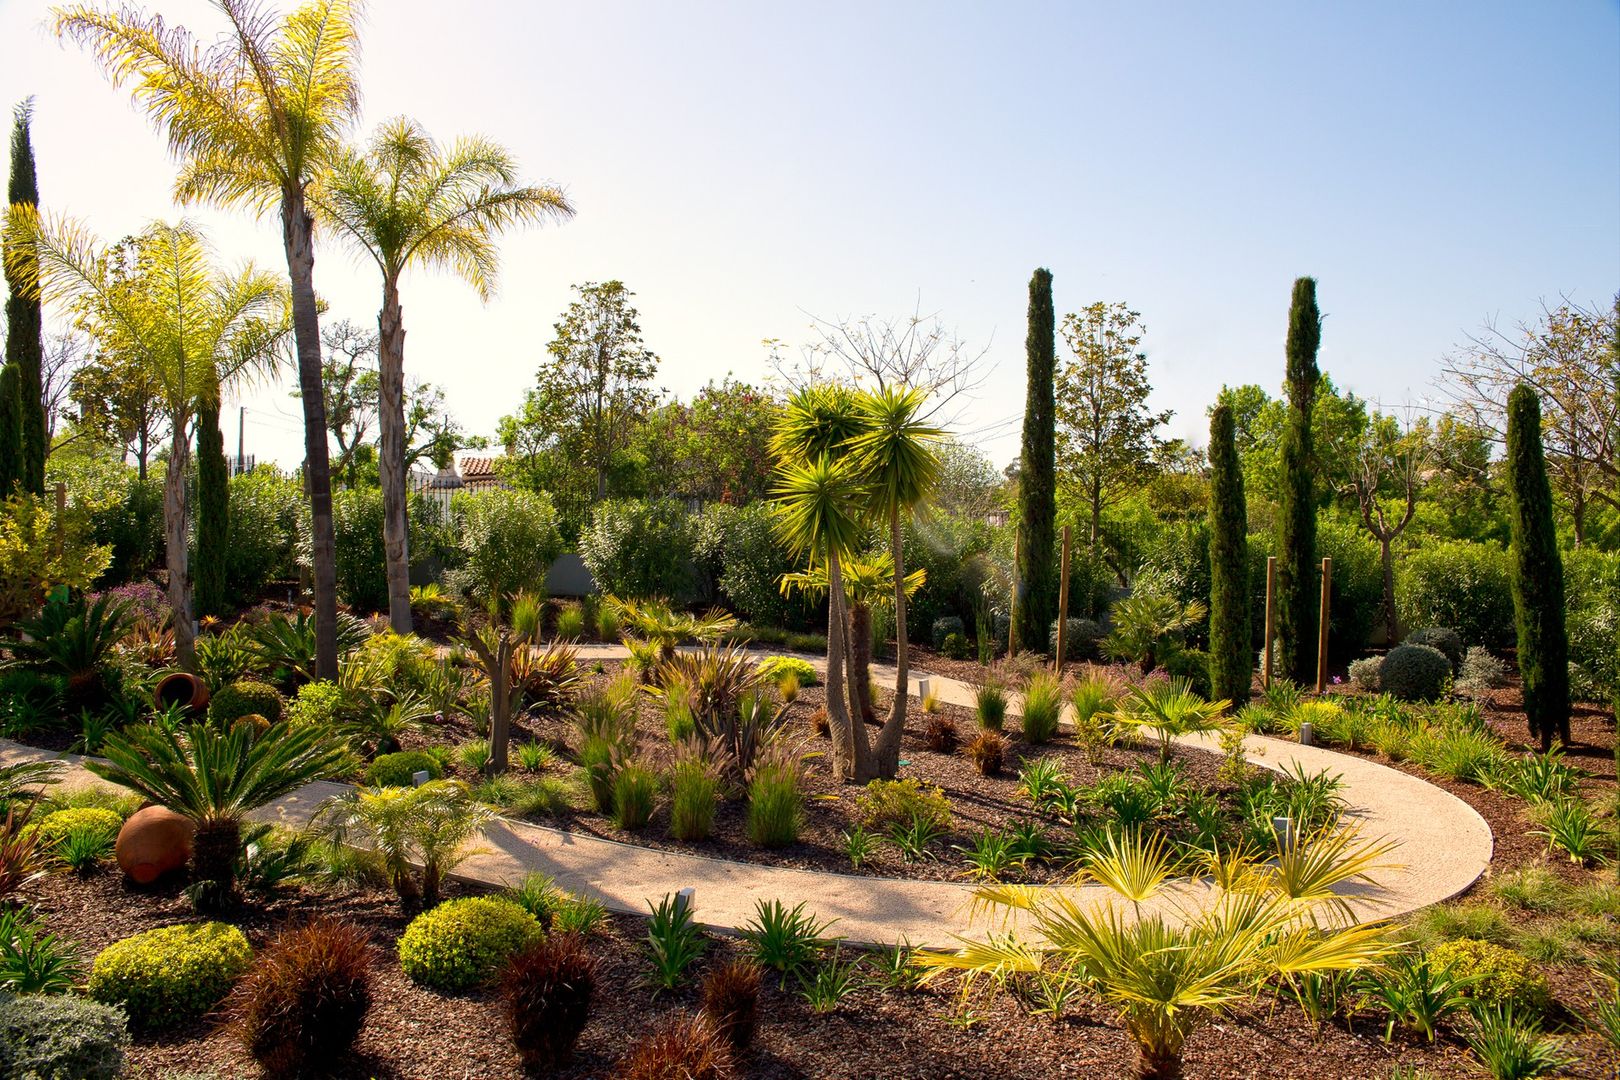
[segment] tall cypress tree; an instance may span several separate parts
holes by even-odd
[[[1208,459],[1212,471],[1209,514],[1211,591],[1209,614],[1209,665],[1213,696],[1240,706],[1249,698],[1253,669],[1250,628],[1246,506],[1241,465],[1235,443],[1235,422],[1230,405],[1219,405],[1212,413]]]
[[[47,448],[47,433],[42,380],[43,337],[41,304],[38,298],[26,299],[20,296],[17,279],[8,269],[6,364],[15,364],[20,402],[21,480],[25,489],[41,495],[44,490],[44,466]],[[9,203],[38,206],[39,197],[30,133],[32,99],[16,107],[11,146],[11,168],[9,182]]]
[[[198,615],[220,615],[225,608],[225,572],[228,538],[228,468],[224,453],[223,436],[219,426],[219,406],[217,402],[199,405],[196,423],[197,437],[197,476],[196,555],[193,580],[195,609]]]
[[[1286,379],[1289,413],[1281,444],[1281,487],[1278,512],[1278,554],[1275,629],[1277,648],[1276,670],[1301,684],[1314,680],[1314,642],[1319,603],[1315,559],[1317,505],[1312,465],[1313,451],[1312,412],[1319,375],[1317,361],[1321,319],[1316,300],[1316,282],[1304,276],[1294,282],[1286,346],[1287,366]]]
[[[1511,580],[1523,698],[1530,734],[1539,738],[1544,751],[1550,749],[1555,739],[1568,744],[1570,714],[1564,580],[1542,443],[1539,398],[1531,388],[1521,383],[1508,396],[1506,451],[1509,485],[1512,576]]]
[[[1036,269],[1029,283],[1028,327],[1026,341],[1027,377],[1026,408],[1023,420],[1019,488],[1020,515],[1016,575],[1019,589],[1017,639],[1024,648],[1044,649],[1057,606],[1057,577],[1054,566],[1055,492],[1055,321],[1050,270]]]
[[[16,366],[10,363],[0,364],[0,500],[12,495],[23,477],[22,446],[21,438],[22,418],[21,396]]]

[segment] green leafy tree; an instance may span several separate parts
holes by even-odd
[[[1366,430],[1354,445],[1334,447],[1335,452],[1347,462],[1348,494],[1353,501],[1363,528],[1379,544],[1383,587],[1381,610],[1387,642],[1393,645],[1398,638],[1393,545],[1413,522],[1429,468],[1431,430],[1427,418],[1403,431],[1396,417],[1376,412],[1369,419]]]
[[[1152,413],[1146,404],[1152,388],[1148,379],[1146,357],[1140,348],[1144,330],[1139,314],[1122,303],[1097,303],[1063,318],[1062,334],[1074,357],[1057,374],[1058,461],[1064,480],[1077,488],[1089,513],[1089,541],[1094,551],[1102,538],[1103,513],[1123,493],[1138,487],[1154,473],[1161,442],[1154,432],[1170,418],[1171,412]]]
[[[229,558],[229,474],[219,422],[220,409],[217,394],[200,402],[196,415],[197,466],[196,561],[195,592],[196,610],[199,615],[222,615],[226,605],[226,569]]]
[[[1253,672],[1249,602],[1248,525],[1241,464],[1235,444],[1232,408],[1222,405],[1212,411],[1208,456],[1210,468],[1209,549],[1211,583],[1209,622],[1209,664],[1213,698],[1240,703],[1248,698]]]
[[[571,216],[574,210],[558,187],[521,185],[511,152],[484,136],[465,137],[443,149],[413,120],[399,118],[383,123],[364,152],[346,148],[337,153],[314,201],[340,234],[376,261],[382,276],[382,303],[379,313],[379,466],[384,499],[390,622],[396,633],[409,633],[411,626],[406,488],[405,332],[399,284],[410,266],[450,270],[470,283],[485,301],[494,293],[500,267],[496,240],[503,231],[528,223]]]
[[[327,353],[321,370],[326,424],[338,452],[332,468],[350,489],[356,486],[359,450],[365,443],[377,414],[380,388],[376,364],[378,336],[344,319],[323,327],[321,337]]]
[[[1509,395],[1506,433],[1511,533],[1512,574],[1511,578],[1524,706],[1531,735],[1540,739],[1543,750],[1550,750],[1555,741],[1568,744],[1570,712],[1563,567],[1556,536],[1551,491],[1542,447],[1539,397],[1530,386],[1521,384]]]
[[[128,7],[113,11],[79,4],[55,10],[55,31],[87,47],[115,86],[129,85],[136,101],[165,132],[171,153],[181,161],[174,192],[181,203],[201,202],[263,214],[278,210],[291,288],[292,326],[305,426],[305,477],[311,505],[311,547],[317,639],[317,678],[336,678],[338,663],[335,560],[329,455],[323,405],[318,304],[313,280],[315,224],[310,189],[333,159],[360,111],[357,72],[359,0],[313,0],[278,19],[247,0],[214,0],[229,23],[228,33],[210,43],[154,14]]]
[[[69,392],[70,398],[77,411],[77,423],[95,438],[113,444],[135,461],[138,478],[145,482],[151,458],[167,434],[167,416],[163,401],[161,381],[151,368],[130,358],[99,352],[92,362],[74,371]]]
[[[1037,268],[1030,281],[1026,346],[1026,398],[1019,469],[1018,559],[1015,570],[1019,596],[1017,638],[1027,645],[1043,643],[1057,606],[1054,558],[1056,501],[1055,470],[1055,321],[1050,270]]]
[[[768,497],[772,464],[770,441],[781,405],[780,394],[727,376],[723,381],[707,383],[688,403],[673,400],[655,409],[634,434],[633,453],[646,470],[645,493],[654,496],[695,497],[706,501],[742,505]]]
[[[1313,470],[1314,450],[1311,420],[1319,373],[1317,364],[1321,319],[1316,300],[1314,278],[1298,278],[1294,285],[1286,347],[1289,419],[1281,441],[1282,474],[1278,514],[1278,560],[1275,628],[1278,670],[1301,684],[1314,679],[1314,655],[1308,644],[1314,641],[1319,602],[1315,566],[1317,504]]]

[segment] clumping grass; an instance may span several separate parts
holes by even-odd
[[[1537,913],[1548,913],[1564,908],[1568,901],[1567,889],[1557,875],[1543,867],[1529,867],[1492,880],[1489,890],[1499,899],[1522,910]]]
[[[1049,741],[1057,732],[1064,703],[1064,697],[1062,685],[1055,674],[1043,670],[1032,675],[1025,689],[1023,705],[1022,724],[1025,742],[1039,744]]]
[[[800,775],[797,762],[784,755],[771,759],[761,759],[748,788],[747,833],[751,842],[762,847],[781,847],[797,842],[801,821]]]
[[[1620,918],[1620,885],[1609,882],[1596,881],[1580,886],[1573,890],[1571,900],[1574,909],[1586,915],[1616,918]]]
[[[556,637],[561,640],[570,641],[578,640],[584,636],[586,621],[584,610],[576,605],[570,605],[561,609],[558,614],[556,624]]]
[[[1489,904],[1474,902],[1443,904],[1425,909],[1407,926],[1420,944],[1430,948],[1446,941],[1462,938],[1475,938],[1510,947],[1515,937],[1514,928],[1501,910]]]
[[[613,778],[613,804],[612,817],[616,827],[622,830],[634,830],[644,827],[652,815],[658,788],[658,776],[653,770],[637,762],[630,762],[620,768]]]
[[[558,816],[569,812],[575,808],[574,790],[563,780],[553,777],[522,778],[508,773],[481,781],[474,790],[474,797],[507,815],[520,817],[541,816]]]
[[[557,760],[557,755],[548,745],[538,742],[525,742],[517,745],[515,751],[516,758],[520,766],[533,773],[542,771]]]
[[[671,773],[671,798],[670,835],[678,840],[693,841],[706,839],[711,834],[720,782],[718,770],[708,763],[693,756],[677,762]]]
[[[976,720],[983,730],[999,732],[1004,727],[1007,708],[1007,693],[1005,687],[996,679],[988,679],[975,688],[975,708]]]
[[[484,739],[474,739],[462,744],[456,748],[456,756],[458,761],[469,770],[476,772],[481,772],[486,768],[491,758],[491,750],[489,742]]]

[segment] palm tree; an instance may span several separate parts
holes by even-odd
[[[1139,685],[1130,688],[1125,699],[1116,706],[1113,714],[1116,723],[1154,734],[1158,740],[1160,762],[1169,761],[1174,738],[1220,731],[1225,725],[1224,715],[1231,706],[1229,700],[1208,701],[1193,691],[1189,682],[1179,677],[1147,686]]]
[[[350,763],[348,751],[319,725],[295,727],[278,723],[259,736],[250,724],[238,723],[225,730],[206,724],[191,725],[183,735],[158,724],[135,726],[107,737],[101,751],[105,761],[86,759],[84,765],[96,774],[190,819],[196,827],[192,859],[193,881],[206,884],[198,899],[208,905],[224,903],[234,894],[237,859],[241,850],[241,824],[248,813],[315,780],[334,774]]]
[[[81,4],[55,10],[55,32],[88,48],[114,85],[129,85],[136,101],[166,133],[170,150],[182,163],[174,191],[181,203],[202,202],[263,213],[278,209],[291,286],[293,325],[305,426],[306,480],[311,502],[311,544],[317,636],[316,675],[335,679],[338,667],[334,536],[317,302],[313,280],[314,220],[309,202],[310,186],[338,153],[360,107],[356,67],[360,0],[314,0],[277,19],[254,0],[213,0],[229,21],[230,33],[208,45],[183,27],[169,27],[160,16],[131,8],[105,11]]]
[[[401,901],[420,901],[427,908],[437,903],[442,878],[471,852],[464,847],[495,815],[474,799],[466,785],[454,780],[437,780],[415,787],[354,788],[322,805],[311,825],[318,834],[338,843],[378,852]],[[421,866],[420,882],[413,876],[414,866]]]
[[[893,575],[897,675],[891,713],[885,721],[876,744],[877,775],[887,779],[896,776],[907,707],[909,687],[906,590],[902,544],[902,521],[930,494],[938,480],[941,464],[935,449],[944,432],[925,423],[920,413],[929,395],[917,388],[883,387],[859,396],[857,410],[864,429],[850,441],[850,448],[870,481],[870,508],[888,526]]]
[[[514,159],[504,147],[480,136],[462,138],[443,151],[413,120],[399,117],[381,126],[364,154],[349,147],[336,154],[329,174],[311,195],[318,210],[351,243],[374,259],[382,274],[382,305],[379,312],[379,467],[385,508],[384,529],[391,626],[397,634],[411,632],[405,486],[404,331],[399,288],[400,278],[410,265],[449,269],[469,282],[486,302],[495,289],[498,268],[497,235],[509,228],[548,218],[568,218],[574,211],[559,188],[519,186]]]
[[[154,223],[127,244],[108,251],[81,224],[65,218],[44,222],[33,208],[19,205],[7,214],[7,234],[14,248],[25,248],[34,254],[23,286],[55,302],[70,303],[105,356],[133,364],[151,374],[170,425],[172,443],[164,484],[165,549],[177,655],[182,665],[192,667],[194,631],[188,552],[189,511],[186,484],[194,422],[201,410],[217,410],[222,387],[272,369],[288,332],[286,286],[248,263],[233,274],[214,268],[205,238],[194,225]]]

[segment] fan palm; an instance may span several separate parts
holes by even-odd
[[[191,223],[154,223],[130,241],[109,250],[81,224],[65,217],[44,221],[31,206],[18,205],[7,215],[8,254],[26,250],[35,258],[14,260],[23,288],[71,309],[105,355],[128,361],[151,373],[173,437],[164,483],[165,549],[177,655],[182,666],[193,667],[195,637],[188,555],[187,469],[190,461],[192,429],[202,408],[217,410],[222,388],[271,369],[290,329],[286,287],[248,262],[233,274],[215,267],[204,235]]]
[[[898,770],[900,748],[908,702],[909,677],[907,627],[907,591],[902,586],[904,571],[901,522],[930,494],[940,478],[941,463],[935,448],[944,432],[924,422],[921,411],[929,395],[917,388],[884,387],[859,395],[856,408],[862,429],[848,444],[871,483],[869,500],[872,511],[887,522],[895,580],[893,594],[896,640],[896,681],[891,712],[879,733],[875,749],[877,770],[880,777],[893,778]]]
[[[1230,701],[1209,702],[1193,691],[1187,680],[1177,678],[1145,686],[1133,686],[1114,712],[1115,721],[1138,729],[1151,731],[1159,741],[1160,762],[1169,760],[1172,743],[1176,737],[1217,731],[1223,726],[1223,716],[1230,707]]]
[[[340,771],[349,761],[347,751],[320,726],[293,727],[279,723],[257,736],[251,724],[242,723],[224,730],[205,724],[191,725],[182,733],[155,723],[108,736],[102,746],[103,761],[85,760],[90,771],[190,819],[196,827],[192,859],[193,880],[207,885],[198,898],[207,903],[223,902],[235,892],[236,861],[241,851],[241,825],[247,813],[307,784]]]
[[[384,532],[391,626],[400,635],[411,632],[409,592],[405,477],[404,330],[399,285],[402,274],[412,265],[453,270],[487,300],[495,290],[498,268],[497,236],[506,229],[548,218],[566,218],[574,213],[564,194],[556,187],[519,185],[515,162],[507,149],[483,137],[466,137],[442,150],[415,121],[399,117],[382,125],[364,153],[347,148],[335,154],[330,173],[312,193],[312,201],[337,232],[376,261],[382,275],[382,303],[379,313],[379,466],[385,511]]]
[[[311,502],[311,544],[318,642],[316,677],[329,680],[337,675],[336,586],[330,471],[322,380],[322,349],[313,276],[315,224],[309,200],[311,184],[336,156],[358,113],[360,96],[356,68],[361,0],[314,0],[277,19],[254,0],[213,0],[229,22],[229,32],[210,45],[183,27],[171,27],[158,15],[132,8],[107,10],[79,4],[54,10],[56,32],[88,48],[114,85],[129,85],[135,100],[165,132],[171,153],[182,163],[174,191],[181,203],[202,202],[264,214],[278,210],[291,287],[292,320],[305,429],[305,479]]]
[[[1269,981],[1366,968],[1392,949],[1379,923],[1350,924],[1318,917],[1325,903],[1314,896],[1296,898],[1270,887],[1258,858],[1240,877],[1254,887],[1218,893],[1199,909],[1169,896],[1168,911],[1143,912],[1140,904],[1165,890],[1169,881],[1152,838],[1130,832],[1113,842],[1105,864],[1093,863],[1089,876],[1131,902],[1123,905],[1114,897],[1086,908],[1064,891],[999,885],[978,890],[976,902],[989,908],[1024,912],[1039,943],[1006,932],[981,943],[964,939],[960,950],[918,952],[916,962],[930,971],[964,971],[969,983],[985,976],[1000,982],[1017,973],[1042,974],[1065,981],[1078,981],[1115,1008],[1138,1050],[1137,1075],[1146,1078],[1179,1077],[1183,1045],[1202,1022],[1260,991]],[[1340,856],[1359,857],[1359,848]]]

